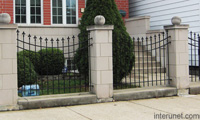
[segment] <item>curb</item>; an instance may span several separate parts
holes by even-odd
[[[114,100],[119,101],[126,101],[131,100],[146,99],[153,98],[166,97],[177,96],[177,89],[174,87],[151,87],[147,88],[139,88],[133,89],[121,90],[115,91],[114,96]]]

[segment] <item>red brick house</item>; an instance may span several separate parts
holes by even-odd
[[[78,19],[81,18],[83,8],[85,8],[85,4],[86,0],[0,0],[0,13],[6,13],[10,14],[11,18],[11,23],[17,23],[23,25],[51,25],[73,26],[78,24]],[[123,10],[127,12],[125,18],[129,18],[129,7],[128,0],[115,0],[119,10]]]
[[[30,34],[32,35],[41,36],[44,38],[62,38],[62,37],[66,38],[69,36],[78,35],[79,33],[78,24],[80,19],[82,15],[83,10],[86,6],[85,4],[86,0],[0,0],[0,13],[6,13],[10,14],[11,18],[11,22],[10,23],[18,24],[18,28],[20,32],[25,31],[26,35]],[[125,19],[129,17],[129,0],[115,0],[119,10],[127,11],[126,12],[126,16],[122,19]]]

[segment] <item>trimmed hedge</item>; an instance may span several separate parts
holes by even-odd
[[[38,54],[40,54],[40,58],[39,65],[40,69],[38,71],[39,74],[42,75],[58,75],[62,73],[62,69],[64,68],[64,63],[65,61],[63,51],[59,49],[53,48],[46,48],[48,49],[43,49],[39,51],[38,50]]]
[[[37,79],[37,74],[34,69],[34,65],[32,63],[29,59],[28,57],[23,56],[23,54],[19,53],[17,55],[17,60],[18,64],[17,69],[18,67],[18,87],[22,87],[22,85],[30,85],[35,83]]]
[[[39,73],[40,65],[39,64],[40,58],[40,54],[37,52],[32,51],[30,50],[31,51],[26,50],[18,52],[18,54],[22,55],[20,56],[25,56],[25,57],[29,58],[29,59],[33,64],[36,72]]]

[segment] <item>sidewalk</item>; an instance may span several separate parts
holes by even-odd
[[[4,112],[0,112],[0,120],[155,120],[154,116],[161,113],[164,114],[183,114],[184,116],[188,114],[192,118],[193,116],[193,120],[198,116],[194,115],[199,114],[199,120],[200,118],[200,95],[187,95],[189,96],[178,97],[158,98],[141,100],[137,100],[121,102],[106,103],[96,104],[77,106],[62,107],[56,108],[41,109],[31,110],[22,111]],[[177,118],[172,120],[178,120],[178,118]]]

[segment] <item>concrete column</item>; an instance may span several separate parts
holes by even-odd
[[[177,87],[178,91],[178,95],[181,95],[188,94],[189,86],[189,59],[188,40],[188,31],[189,25],[182,25],[180,24],[181,20],[180,18],[173,17],[172,20],[173,25],[165,26],[164,27],[166,31],[168,31],[169,36],[171,36],[172,37],[168,40],[171,41],[171,44],[169,44],[169,76],[172,81],[170,81],[170,86],[172,86]]]
[[[111,101],[113,97],[113,71],[112,52],[112,35],[113,25],[93,25],[95,26],[91,26],[87,27],[87,30],[90,31],[90,36],[92,39],[93,46],[90,47],[90,51],[91,73],[91,80],[92,90],[91,92],[96,94],[98,99],[99,99],[99,102],[107,101]]]
[[[16,57],[17,51],[17,43],[16,38],[17,40],[16,33],[17,26],[18,25],[1,23],[0,26],[0,111],[6,110],[10,110],[17,109],[17,101],[18,97],[17,88],[17,55]]]

